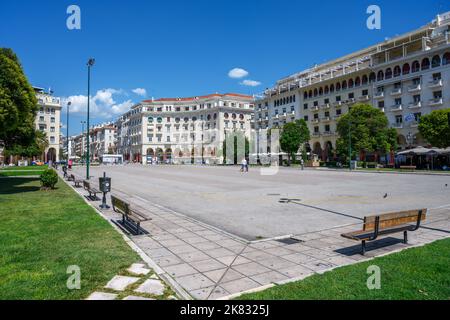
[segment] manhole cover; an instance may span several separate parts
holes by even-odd
[[[277,241],[284,244],[290,245],[304,242],[303,240],[292,238],[287,238],[283,239],[275,240]]]

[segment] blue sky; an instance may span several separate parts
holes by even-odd
[[[0,5],[0,46],[12,48],[18,55],[32,85],[54,89],[55,95],[74,99],[70,128],[71,135],[81,131],[80,121],[85,118],[86,80],[86,61],[92,55],[96,60],[92,76],[92,93],[94,100],[93,123],[116,118],[117,114],[143,99],[153,97],[193,96],[217,92],[259,93],[278,79],[311,66],[341,56],[419,27],[431,21],[438,12],[450,11],[450,2],[441,0],[405,1],[371,1],[359,0],[337,1],[235,0],[109,1],[60,0],[56,1],[2,1]],[[382,30],[366,29],[366,8],[372,4],[379,5],[382,11]],[[67,6],[77,4],[81,10],[81,30],[68,30],[66,26]],[[242,78],[232,78],[227,74],[234,68],[242,68],[249,74]],[[252,80],[262,84],[256,86],[243,85],[244,80]],[[145,89],[145,95],[133,93],[136,88]],[[61,116],[65,124],[65,112]]]

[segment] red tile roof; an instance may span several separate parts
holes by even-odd
[[[211,98],[216,97],[223,97],[227,96],[236,97],[247,99],[253,99],[253,97],[252,96],[234,93],[229,93],[221,94],[215,93],[217,94],[211,94],[202,96],[194,97],[173,98],[163,98],[152,100],[144,100],[143,102],[149,103],[154,102],[168,102],[189,101],[194,101],[198,100]]]

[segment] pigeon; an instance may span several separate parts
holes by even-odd
[[[384,194],[383,198],[387,198],[388,194],[386,192],[385,195]]]
[[[445,187],[448,187],[448,184],[445,184]]]

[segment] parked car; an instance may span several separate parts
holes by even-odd
[[[35,160],[30,164],[32,165],[39,166],[43,166],[44,164],[45,163],[39,160]]]

